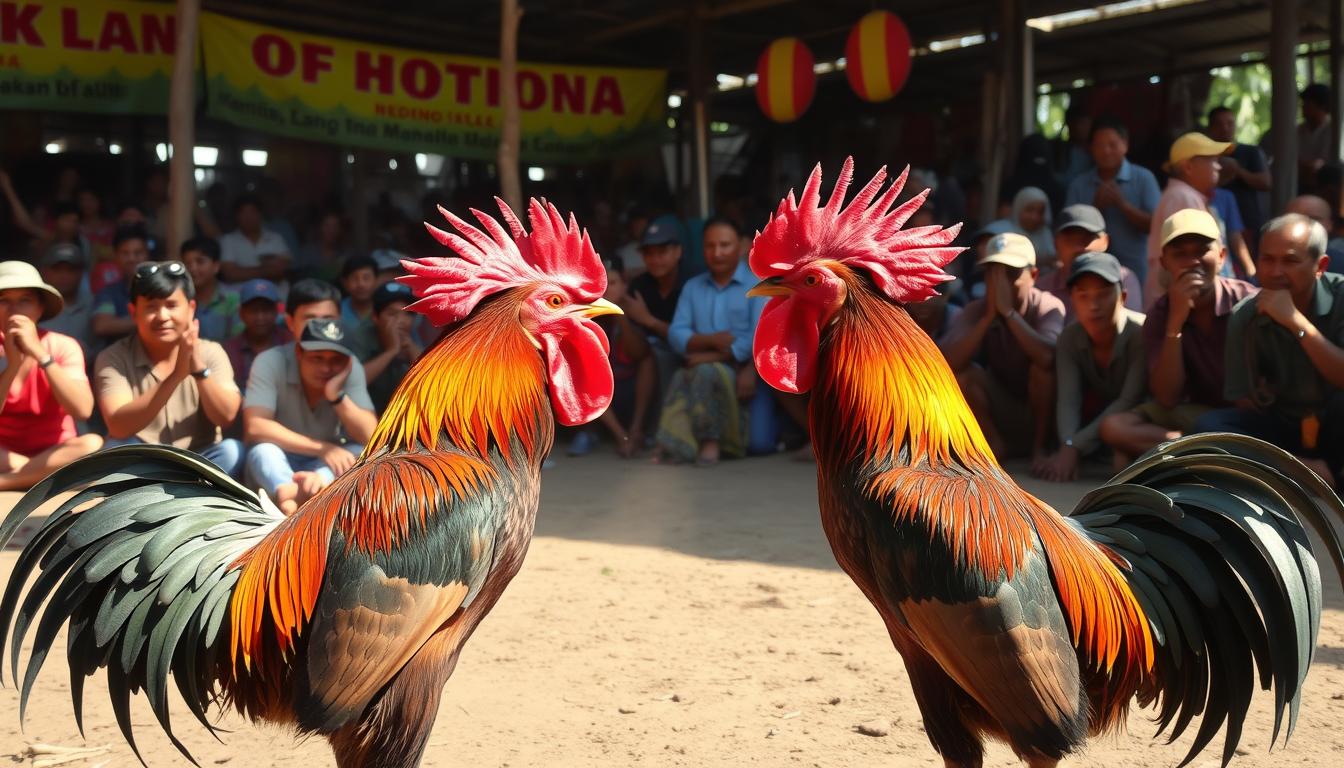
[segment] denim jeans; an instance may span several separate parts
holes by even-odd
[[[260,443],[250,446],[247,454],[246,465],[250,482],[259,486],[274,498],[277,487],[291,482],[295,472],[306,471],[315,472],[329,484],[334,478],[334,474],[320,457],[297,454],[284,451],[273,443]],[[356,456],[363,452],[363,445],[349,443],[342,446]]]
[[[217,443],[195,452],[199,455],[215,464],[222,470],[237,480],[242,467],[245,449],[241,441],[231,438],[226,438]],[[111,448],[124,445],[147,444],[142,439],[133,436],[125,439],[107,439],[104,443],[104,448]]]

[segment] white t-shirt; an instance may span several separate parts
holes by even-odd
[[[291,256],[288,246],[282,237],[274,231],[263,228],[258,239],[255,243],[239,230],[235,230],[224,235],[220,240],[221,262],[233,263],[241,267],[250,268],[260,266],[263,257],[272,255]],[[288,281],[282,281],[276,285],[282,299],[287,296]],[[240,290],[242,283],[227,283],[226,287],[235,291]]]

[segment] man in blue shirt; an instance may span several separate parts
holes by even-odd
[[[1101,117],[1093,124],[1090,143],[1095,167],[1077,176],[1069,185],[1065,199],[1065,206],[1081,203],[1092,205],[1102,212],[1110,239],[1109,251],[1143,283],[1146,279],[1148,240],[1152,214],[1162,194],[1153,173],[1143,167],[1131,164],[1125,157],[1128,150],[1128,133],[1123,123],[1113,117]]]
[[[685,367],[675,372],[665,399],[658,429],[656,460],[714,465],[722,455],[743,456],[751,449],[769,449],[756,443],[748,429],[748,401],[754,401],[767,388],[757,386],[757,377],[752,361],[752,346],[755,329],[766,300],[745,295],[757,279],[741,261],[742,241],[736,226],[724,219],[711,219],[705,226],[704,249],[707,272],[691,278],[684,284],[668,334],[669,345],[685,359]],[[773,439],[763,438],[760,442],[773,445]]]

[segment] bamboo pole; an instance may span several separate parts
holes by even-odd
[[[520,114],[517,81],[517,34],[523,11],[518,6],[517,0],[501,0],[500,64],[502,119],[501,134],[497,158],[501,195],[507,204],[516,211],[522,211],[522,196],[519,164],[520,148]]]
[[[176,23],[176,45],[170,89],[169,106],[169,142],[173,152],[169,162],[169,200],[170,214],[166,229],[167,241],[164,248],[165,255],[175,255],[181,243],[191,235],[195,200],[194,162],[195,70],[200,2],[196,0],[177,0]]]

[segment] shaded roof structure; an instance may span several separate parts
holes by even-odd
[[[693,13],[702,18],[710,72],[742,76],[753,71],[761,51],[776,37],[797,36],[811,48],[819,62],[841,58],[849,30],[860,17],[877,7],[897,13],[907,25],[920,58],[917,67],[937,66],[936,82],[922,84],[913,78],[910,96],[919,97],[921,89],[970,87],[993,61],[993,46],[981,42],[997,24],[1000,3],[983,0],[828,0],[706,0],[702,2],[657,2],[653,0],[535,0],[525,2],[519,40],[520,57],[526,60],[600,65],[657,67],[669,70],[671,89],[685,88],[688,68],[687,37]],[[1080,79],[1098,82],[1176,73],[1239,63],[1264,52],[1270,36],[1270,3],[1249,0],[1135,0],[1105,3],[1070,0],[1021,0],[1022,15],[1032,27],[1037,82],[1066,83]],[[204,9],[321,34],[462,54],[493,56],[498,52],[499,4],[486,0],[429,3],[402,0],[362,3],[322,0],[288,0],[280,4],[256,0],[204,0]],[[1304,0],[1299,11],[1300,42],[1328,40],[1329,0]]]

